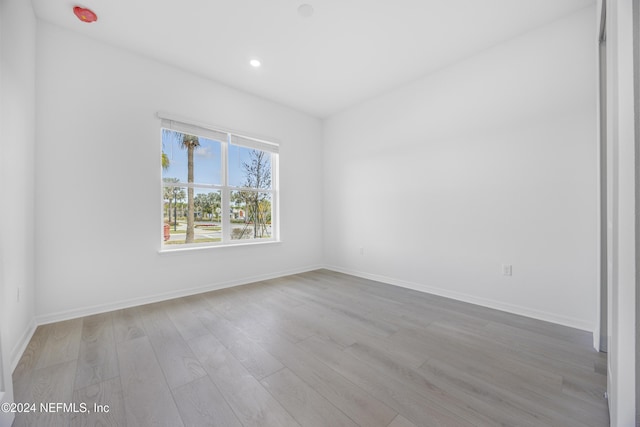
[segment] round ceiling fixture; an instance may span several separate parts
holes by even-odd
[[[257,68],[261,66],[261,62],[257,59],[254,59],[250,60],[250,65],[255,68]]]
[[[309,4],[303,4],[299,6],[297,10],[299,15],[305,18],[311,17],[314,13],[314,11],[313,7]]]
[[[97,21],[97,16],[94,12],[89,9],[78,6],[75,6],[73,9],[74,14],[83,22],[89,23]]]

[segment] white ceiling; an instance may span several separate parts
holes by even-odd
[[[38,18],[127,49],[311,114],[320,117],[325,117],[505,40],[593,4],[595,0],[248,0],[86,0],[79,5],[91,8],[100,17],[96,23],[88,24],[80,22],[71,11],[74,5],[67,0],[31,0]],[[316,12],[309,18],[300,17],[296,9],[303,3],[310,3]],[[258,70],[248,65],[251,58],[259,58],[263,65]]]

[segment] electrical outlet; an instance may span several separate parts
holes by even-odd
[[[20,289],[21,288],[17,287],[17,302],[20,302]]]
[[[359,248],[359,253],[360,255],[364,255],[364,248],[362,247]]]
[[[503,276],[512,276],[512,265],[507,264],[503,264],[502,267],[502,272]]]

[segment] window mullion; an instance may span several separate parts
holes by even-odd
[[[227,134],[227,142],[222,144],[221,151],[222,161],[221,170],[223,187],[222,192],[222,240],[223,244],[229,243],[231,239],[230,205],[230,194],[228,178],[228,145],[230,136]]]
[[[197,183],[179,182],[163,182],[163,188],[171,188],[175,187],[182,188],[204,188],[216,190],[220,190],[224,188],[224,186],[215,184],[201,184]]]

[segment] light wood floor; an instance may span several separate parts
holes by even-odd
[[[14,426],[62,425],[149,426],[361,426],[365,427],[452,426],[608,426],[608,412],[603,395],[606,385],[606,358],[592,349],[589,333],[328,271],[321,270],[240,287],[41,326],[37,330],[13,375],[16,402],[54,402],[84,404],[92,411],[94,403],[109,406],[109,413],[20,414]]]

